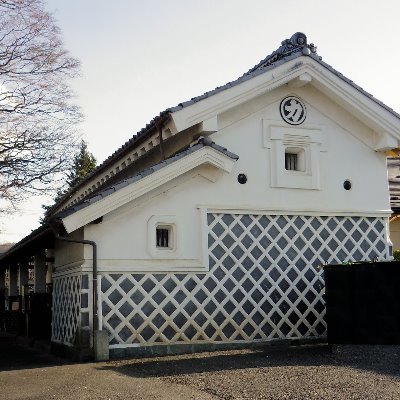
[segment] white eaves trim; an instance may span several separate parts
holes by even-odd
[[[298,58],[292,61],[279,66],[270,71],[264,73],[251,78],[229,88],[188,106],[171,114],[174,123],[178,131],[182,131],[199,123],[214,119],[216,115],[220,114],[228,110],[246,102],[258,96],[277,88],[290,81],[298,76],[297,67],[303,64]],[[292,65],[296,66],[295,70]]]
[[[204,147],[179,159],[176,161],[125,187],[86,207],[79,210],[72,214],[61,219],[68,234],[120,207],[127,203],[136,199],[179,176],[201,165],[207,164],[226,172],[230,173],[236,160],[233,159],[209,146]]]
[[[171,114],[178,131],[184,130],[196,124],[215,119],[216,116],[255,97],[273,90],[285,84],[290,84],[292,88],[298,86],[298,80],[302,81],[301,85],[311,84],[363,122],[379,135],[377,139],[376,150],[384,150],[388,147],[395,148],[400,140],[400,119],[384,107],[357,89],[328,69],[311,58],[305,56],[296,58],[266,72],[249,79],[184,108]]]
[[[358,90],[322,66],[314,62],[309,66],[310,70],[309,73],[313,78],[312,85],[314,86],[363,122],[378,134],[389,135],[398,142],[400,139],[400,119],[375,101]]]

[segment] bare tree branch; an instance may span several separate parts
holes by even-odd
[[[7,201],[14,204],[28,195],[59,187],[59,174],[70,170],[75,152],[76,133],[75,126],[81,119],[79,108],[73,104],[73,95],[69,81],[79,74],[79,62],[64,49],[59,30],[52,16],[44,8],[42,0],[0,0],[0,201]]]

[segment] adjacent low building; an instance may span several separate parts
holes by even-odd
[[[237,346],[291,339],[323,338],[326,334],[323,276],[320,266],[324,264],[378,259],[390,260],[392,251],[388,231],[388,218],[391,214],[386,165],[386,151],[397,148],[400,135],[400,116],[322,60],[304,34],[296,33],[276,50],[238,79],[162,112],[54,206],[46,224],[3,255],[0,262],[3,269],[17,270],[23,258],[34,256],[38,267],[48,259],[52,263],[53,299],[52,341],[54,346],[73,350],[93,347],[93,337],[106,339],[111,356],[196,350],[224,345]]]

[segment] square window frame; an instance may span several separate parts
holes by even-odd
[[[307,160],[308,152],[306,147],[300,146],[293,146],[290,144],[286,146],[285,147],[285,157],[284,162],[285,170],[288,171],[296,173],[297,172],[306,172],[307,168]],[[296,167],[298,168],[292,169],[287,169],[286,166],[286,155],[290,155],[296,155]]]
[[[166,250],[170,250],[174,248],[173,237],[174,239],[174,233],[173,235],[174,228],[172,225],[168,224],[157,224],[155,228],[156,238],[156,248],[159,249]],[[157,241],[157,230],[166,230],[168,233],[168,246],[158,246]]]
[[[290,126],[274,120],[263,120],[263,147],[270,149],[270,174],[271,178],[270,183],[270,187],[283,188],[321,190],[321,181],[320,177],[321,169],[321,157],[320,152],[327,152],[327,137],[324,126],[320,125],[312,125]],[[287,148],[296,148],[304,150],[304,170],[286,170],[285,165],[285,152]]]
[[[154,215],[147,221],[147,248],[149,253],[153,258],[158,259],[175,259],[178,255],[179,249],[178,245],[180,241],[179,238],[178,226],[178,222],[176,216],[166,215]],[[156,239],[156,232],[157,228],[168,229],[170,233],[169,240],[169,247],[161,247],[157,246]]]

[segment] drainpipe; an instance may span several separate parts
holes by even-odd
[[[98,323],[97,300],[97,246],[95,242],[88,240],[84,240],[72,239],[60,236],[57,232],[53,232],[55,233],[55,238],[61,241],[73,243],[86,244],[92,246],[93,256],[92,284],[93,294],[93,312],[92,310],[93,318],[93,338],[95,333],[98,329]]]
[[[106,331],[100,331],[98,322],[97,293],[97,246],[95,242],[90,240],[80,240],[67,238],[59,235],[55,228],[52,226],[53,231],[56,239],[66,242],[82,244],[86,244],[92,246],[93,255],[92,284],[93,295],[92,312],[93,318],[92,322],[93,330],[93,357],[95,361],[109,361],[109,348],[108,335]]]

